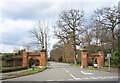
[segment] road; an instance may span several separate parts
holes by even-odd
[[[37,73],[35,74],[24,76],[11,79],[7,79],[4,81],[118,81],[118,73],[113,73],[101,71],[90,70],[78,67],[72,66],[71,66],[67,64],[62,63],[50,62],[51,65],[50,65],[48,69],[47,69],[42,72]]]

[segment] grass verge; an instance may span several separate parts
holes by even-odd
[[[49,63],[47,63],[46,66],[47,67],[51,64]]]
[[[104,70],[99,69],[91,68],[86,67],[85,69],[93,70],[100,71],[111,72],[112,72],[114,71]]]
[[[27,75],[39,72],[45,70],[45,67],[40,67],[42,68],[37,68],[34,70],[30,70],[19,72],[15,73],[3,74],[3,76],[20,76]]]
[[[38,68],[34,69],[36,70],[31,70],[23,71],[15,73],[3,74],[3,76],[22,76],[32,74],[45,70],[45,67],[42,67]],[[46,66],[48,67],[50,64],[51,63],[47,63]]]
[[[111,68],[118,68],[118,66],[116,65],[110,65]],[[105,65],[102,67],[109,67],[109,65]]]

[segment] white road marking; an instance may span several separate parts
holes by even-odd
[[[85,74],[82,70],[81,73]]]
[[[94,73],[86,73],[82,71],[80,72],[86,75],[87,74],[92,75]]]
[[[85,73],[91,75],[94,73]]]
[[[105,79],[102,77],[95,77],[99,79]]]
[[[70,73],[69,72],[69,71],[64,68],[63,68],[66,72],[70,74],[71,77],[75,80],[77,80],[81,78],[76,78]]]
[[[109,77],[105,76],[107,77],[91,77],[87,78],[89,77],[83,78],[75,78],[75,80],[83,80],[86,79],[84,80],[91,79],[104,79],[108,78],[106,79],[113,78],[117,78],[114,76]]]
[[[99,78],[93,77],[89,77],[93,79],[97,79]],[[103,77],[103,79],[104,79],[104,78]]]
[[[112,76],[110,77],[117,78],[118,78],[118,76]]]
[[[57,81],[64,81],[64,79],[60,79]]]
[[[71,73],[70,76],[74,78],[75,79],[76,79]]]
[[[65,70],[65,71],[69,73],[68,70]]]
[[[45,80],[48,81],[55,81],[53,80]]]
[[[75,80],[83,80],[80,78],[75,78]]]
[[[104,79],[115,78],[119,78],[115,76],[109,76],[111,77],[105,76],[107,77],[90,77],[90,79]]]
[[[71,76],[76,80],[80,80],[80,78],[78,78],[74,77],[71,73],[70,76]]]
[[[104,79],[108,77],[103,77]],[[98,76],[98,78],[99,78],[99,77]]]
[[[63,69],[68,73],[69,73],[68,70],[67,71],[64,67]]]
[[[109,78],[114,78],[112,77],[106,77]]]
[[[64,68],[63,68],[67,73],[69,73],[70,75],[73,78],[72,80],[83,80],[81,78],[77,78],[73,75],[71,73],[69,73],[69,71]],[[91,74],[91,73],[85,73],[85,74]],[[88,79],[88,78],[85,78],[85,79]],[[84,73],[84,72],[83,72]]]
[[[77,78],[73,75],[70,73],[69,72],[69,71],[64,68],[63,68],[66,72],[70,74],[70,76],[74,79],[67,79],[70,80],[80,80],[87,79],[85,80],[90,79],[104,79],[108,78],[106,79],[113,78],[119,78],[115,76],[111,76],[107,77],[109,76],[103,77],[91,77],[87,78],[89,77],[83,78]],[[89,74],[90,75],[94,73],[86,73],[82,71],[80,72],[86,75]]]

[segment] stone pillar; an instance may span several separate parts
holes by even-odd
[[[81,53],[81,68],[87,67],[88,66],[87,59],[87,51],[85,50],[84,49]]]
[[[98,57],[97,60],[98,65],[98,69],[102,68],[101,67],[101,57]]]
[[[23,57],[22,66],[28,66],[27,54],[28,53],[23,53]]]
[[[101,68],[104,64],[104,53],[103,52],[99,52],[98,64],[98,68]]]
[[[46,50],[41,50],[41,54],[40,52],[41,56],[41,62],[40,66],[46,66]]]
[[[101,55],[102,63],[102,67],[105,63],[104,62],[104,53],[102,51]]]

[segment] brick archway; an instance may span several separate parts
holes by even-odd
[[[40,66],[45,66],[46,64],[46,51],[45,50],[41,50],[41,52],[40,53],[36,53],[28,52],[23,53],[23,61],[22,66],[29,66],[29,61],[31,58],[34,59],[38,59],[40,63]]]
[[[103,52],[95,53],[89,53],[88,55],[86,50],[84,50],[80,53],[82,54],[81,57],[81,61],[82,61],[81,65],[82,69],[83,67],[87,67],[88,66],[88,62],[92,62],[91,58],[96,58],[97,60],[98,68],[101,68],[104,64],[104,53]]]
[[[92,53],[88,54],[88,62],[91,62],[91,58],[97,58],[98,69],[99,68],[101,68],[104,64],[104,53],[100,52],[101,53]]]
[[[31,59],[35,59],[34,60],[36,59],[39,60],[39,65],[41,65],[41,58],[38,56],[28,56],[28,65],[29,67],[29,63]]]

